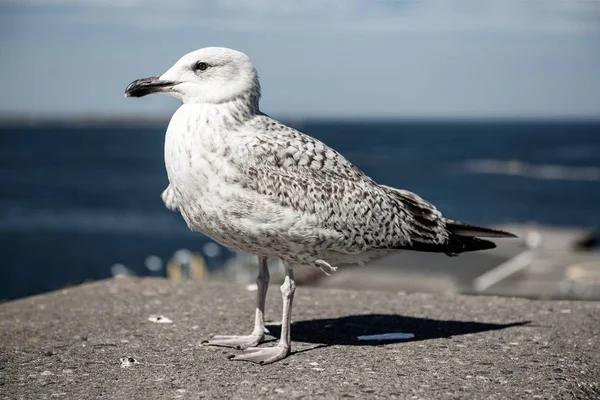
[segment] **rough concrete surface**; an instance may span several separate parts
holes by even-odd
[[[156,279],[124,278],[93,283],[0,305],[0,399],[84,399],[309,398],[420,398],[427,399],[600,398],[600,303],[565,301],[550,302],[508,298],[356,291],[299,287],[294,303],[292,334],[294,353],[285,361],[265,366],[227,360],[236,350],[201,346],[200,341],[218,333],[249,333],[252,326],[255,293],[243,286],[211,282],[178,282]],[[358,336],[393,332],[414,333],[414,339],[385,342],[361,342]],[[282,301],[277,287],[270,288],[267,306],[267,320],[278,320]],[[158,323],[148,320],[152,315],[163,315],[173,323]],[[278,336],[279,326],[270,324],[271,333]]]

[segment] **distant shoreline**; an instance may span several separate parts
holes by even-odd
[[[164,116],[154,117],[135,116],[129,117],[107,116],[90,116],[68,117],[40,117],[18,116],[0,116],[0,127],[4,127],[17,126],[24,127],[40,125],[52,125],[56,126],[65,125],[76,125],[80,126],[99,125],[113,124],[126,125],[150,125],[167,124],[170,119],[169,114]]]
[[[566,125],[600,125],[600,118],[523,118],[519,117],[513,118],[451,118],[433,117],[429,118],[409,117],[388,118],[368,117],[345,117],[337,116],[325,117],[319,116],[297,117],[274,116],[275,118],[292,123],[318,123],[389,124],[397,123],[440,124],[514,124],[553,125],[557,124]],[[170,114],[148,116],[142,115],[125,116],[103,115],[59,116],[39,116],[0,114],[0,127],[6,127],[17,126],[24,127],[40,125],[68,125],[87,126],[116,124],[121,125],[167,125],[171,117]]]

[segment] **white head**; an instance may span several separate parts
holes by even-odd
[[[208,103],[217,104],[227,102],[245,96],[254,96],[257,101],[260,96],[260,87],[256,70],[247,56],[239,51],[226,48],[208,47],[186,54],[161,76],[138,79],[127,86],[125,93],[125,97],[140,97],[154,93],[162,93],[167,94],[180,100],[184,103]]]

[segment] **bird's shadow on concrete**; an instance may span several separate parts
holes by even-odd
[[[526,321],[503,324],[457,321],[440,320],[383,314],[369,314],[365,315],[355,315],[332,319],[321,319],[293,322],[291,329],[291,336],[293,341],[318,344],[322,347],[334,345],[366,346],[444,338],[450,338],[455,336],[504,329],[512,327],[527,325],[531,321]],[[391,333],[403,333],[404,338],[394,338],[386,340],[370,340],[364,336],[388,334]],[[267,325],[270,334],[278,338],[280,337],[281,325]],[[410,338],[408,334],[415,335]]]

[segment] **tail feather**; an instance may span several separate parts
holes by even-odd
[[[452,236],[450,242],[452,245],[447,247],[444,252],[448,255],[453,256],[465,252],[471,252],[475,251],[486,250],[496,248],[496,244],[494,242],[474,237],[462,236]]]
[[[471,237],[450,235],[448,242],[442,244],[436,243],[429,243],[414,241],[410,244],[394,247],[397,249],[403,249],[415,251],[444,253],[450,256],[454,256],[464,252],[468,252],[491,249],[496,247],[495,243],[487,240]]]

